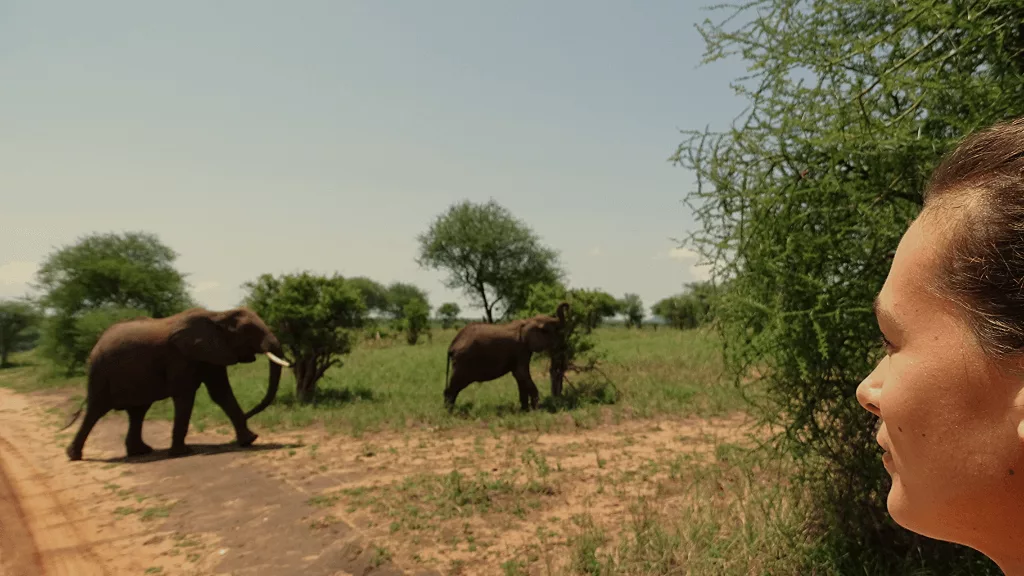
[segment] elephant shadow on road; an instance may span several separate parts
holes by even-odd
[[[284,443],[272,443],[256,444],[246,447],[241,447],[233,440],[228,442],[215,444],[211,443],[191,443],[187,445],[193,451],[189,454],[175,457],[169,456],[169,449],[155,449],[152,453],[139,456],[122,456],[110,458],[83,458],[83,461],[88,461],[108,463],[120,463],[143,464],[158,461],[177,460],[231,453],[261,452],[285,449],[296,449],[304,446],[302,442]]]

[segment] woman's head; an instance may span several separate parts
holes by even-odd
[[[1024,528],[1024,406],[1024,121],[1016,121],[970,135],[937,167],[926,190],[924,209],[902,238],[876,303],[876,316],[886,342],[886,355],[856,391],[860,403],[882,419],[877,441],[888,451],[883,458],[893,480],[887,504],[892,517],[904,527],[931,537],[967,544],[998,559],[1004,549],[1019,549]]]

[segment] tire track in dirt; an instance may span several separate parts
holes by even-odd
[[[32,576],[43,573],[42,560],[33,540],[24,511],[20,504],[17,492],[8,478],[6,468],[2,458],[0,458],[0,576]]]
[[[8,545],[16,546],[26,551],[11,554],[17,559],[28,555],[33,557],[34,573],[47,575],[102,576],[110,575],[79,530],[80,519],[62,499],[47,476],[15,443],[6,438],[10,431],[6,426],[0,430],[0,465],[6,483],[5,498],[10,497],[10,502],[0,519],[0,526],[13,526],[20,536],[4,528],[5,558]],[[20,569],[27,570],[28,564],[19,560]]]

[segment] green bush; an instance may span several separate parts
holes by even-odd
[[[350,352],[365,321],[366,307],[358,288],[338,275],[327,277],[304,272],[276,277],[265,273],[253,281],[243,285],[248,292],[245,301],[267,324],[279,339],[286,354],[291,357],[296,383],[296,396],[300,403],[307,404],[315,400],[317,384],[330,367],[341,364],[341,357]]]
[[[36,309],[29,302],[13,301],[0,301],[0,367],[7,367],[9,353],[21,350],[38,336],[38,332],[35,328],[39,320],[39,315]]]

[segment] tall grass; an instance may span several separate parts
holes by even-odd
[[[562,398],[551,398],[547,372],[547,357],[535,357],[533,377],[541,392],[542,409],[527,414],[520,413],[516,383],[510,374],[491,382],[474,384],[460,394],[454,414],[448,414],[443,406],[446,352],[455,330],[435,331],[432,339],[411,347],[401,341],[363,342],[321,381],[314,406],[297,404],[294,377],[286,369],[277,398],[273,405],[252,420],[254,428],[299,427],[315,423],[352,433],[419,426],[446,428],[468,425],[547,430],[563,426],[590,427],[605,419],[655,416],[661,414],[711,416],[742,409],[744,403],[738,391],[721,380],[720,348],[714,334],[704,330],[628,329],[621,327],[603,327],[594,332],[598,348],[606,355],[601,374],[593,373],[572,378]],[[84,378],[65,379],[53,374],[41,359],[31,353],[14,357],[22,366],[0,372],[0,385],[26,390],[45,388],[76,388],[84,395]],[[255,363],[230,367],[229,374],[236,397],[244,410],[256,404],[267,389],[268,365],[262,358]],[[199,427],[228,425],[227,419],[201,387],[191,421]],[[174,412],[170,400],[158,402],[147,417],[169,419]]]

